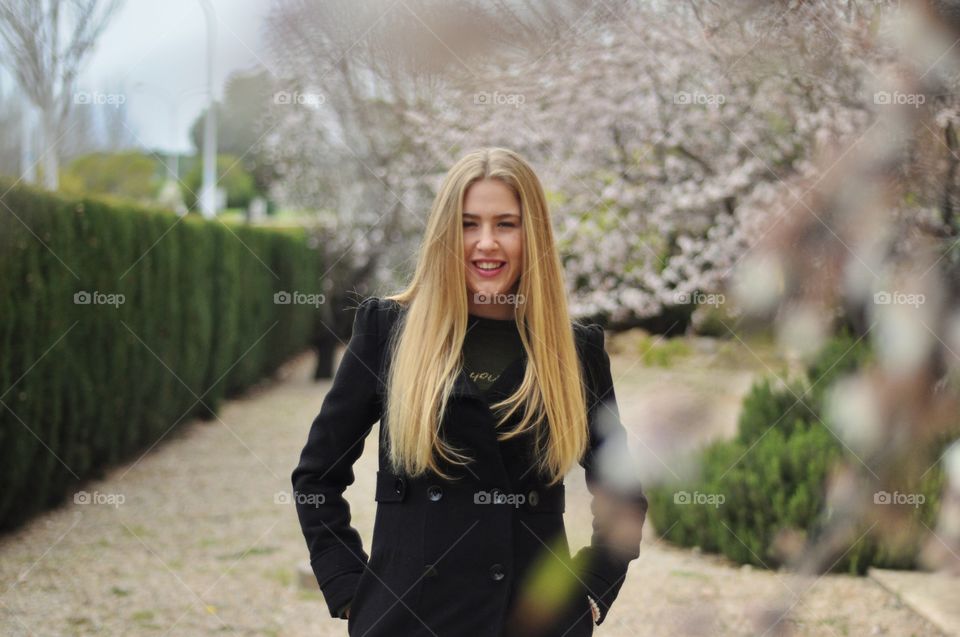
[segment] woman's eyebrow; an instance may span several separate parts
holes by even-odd
[[[515,217],[520,218],[520,215],[516,213],[499,213],[494,215],[493,214],[494,218]],[[464,212],[462,216],[467,217],[477,218],[481,215],[473,214],[475,213]]]

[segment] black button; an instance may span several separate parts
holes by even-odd
[[[442,497],[442,488],[436,485],[431,485],[428,489],[428,496],[431,501],[439,501]]]
[[[403,490],[403,481],[400,477],[395,480],[394,489],[397,494],[401,494]]]
[[[498,581],[502,580],[505,576],[504,567],[499,563],[494,563],[490,568],[490,575],[493,580]]]
[[[425,570],[424,577],[437,577],[438,573],[436,566],[433,564],[429,564],[425,566]]]
[[[535,490],[531,490],[528,496],[528,501],[531,506],[537,506],[539,502],[539,493]]]

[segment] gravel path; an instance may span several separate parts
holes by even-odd
[[[16,533],[0,538],[0,635],[346,635],[346,622],[329,618],[318,592],[303,591],[297,584],[297,565],[307,557],[293,505],[277,501],[277,494],[289,492],[289,476],[328,386],[311,383],[312,357],[306,354],[281,370],[276,381],[225,405],[218,421],[190,423],[141,459],[111,471],[104,480],[84,485],[90,503],[69,503],[37,519]],[[727,565],[722,559],[659,543],[648,521],[640,559],[634,563],[615,607],[595,634],[622,637],[665,635],[755,636],[752,619],[776,599],[798,600],[785,623],[791,635],[843,635],[938,636],[942,634],[869,579],[833,575],[808,583],[780,574]],[[641,368],[614,356],[614,374],[624,422],[662,422],[679,413],[663,397],[667,387],[710,403],[700,390],[705,380]],[[375,502],[376,443],[367,445],[356,467],[357,481],[347,492],[355,522],[369,546]],[[589,497],[579,468],[568,476],[567,525],[573,550],[589,540]],[[746,389],[750,374],[722,374],[708,384],[725,407],[711,430],[728,430],[736,401],[721,397]],[[636,431],[655,453],[662,455],[665,424]]]

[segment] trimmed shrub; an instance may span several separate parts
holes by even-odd
[[[217,157],[216,163],[217,185],[226,191],[226,208],[247,208],[252,200],[257,194],[256,186],[253,178],[240,163],[240,159],[231,155],[221,154]],[[181,182],[181,188],[183,199],[190,210],[198,209],[203,181],[203,168],[202,160],[194,162],[193,166],[186,172]]]
[[[60,190],[69,196],[106,195],[142,202],[148,202],[154,200],[159,192],[164,176],[165,169],[163,163],[154,157],[141,151],[125,151],[113,153],[96,152],[84,155],[72,160],[60,173]]]
[[[149,448],[186,419],[211,416],[225,397],[239,392],[272,371],[286,359],[308,347],[317,313],[312,305],[274,303],[277,291],[314,290],[318,259],[303,233],[226,225],[160,211],[90,199],[73,200],[0,181],[3,207],[0,228],[0,476],[0,530],[14,527],[38,511],[62,501],[84,479],[102,476],[104,468]]]
[[[869,361],[872,356],[866,341],[843,334],[833,339],[808,368],[806,380],[774,385],[768,378],[756,382],[745,398],[735,439],[709,444],[699,455],[700,476],[677,484],[656,485],[649,489],[651,518],[658,529],[665,529],[664,538],[683,546],[699,546],[705,551],[721,553],[739,563],[776,568],[784,561],[775,544],[782,531],[815,543],[833,514],[826,502],[826,483],[830,470],[848,453],[826,422],[823,406],[825,392],[834,381]],[[942,467],[937,465],[921,478],[899,486],[902,493],[923,494],[924,503],[911,511],[907,534],[893,539],[876,534],[858,535],[831,570],[862,574],[870,567],[914,568],[925,528],[934,526],[944,479]],[[938,440],[916,457],[921,466],[931,466],[960,432],[960,428]]]

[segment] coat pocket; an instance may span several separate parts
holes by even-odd
[[[369,637],[392,637],[396,635],[420,635],[422,630],[422,622],[416,614],[416,609],[419,604],[422,586],[415,569],[416,564],[405,557],[385,554],[381,562],[372,560],[361,577],[348,619],[348,634]]]
[[[416,614],[422,587],[421,573],[422,553],[419,543],[410,541],[410,536],[417,537],[422,530],[422,512],[417,512],[407,497],[407,479],[384,472],[378,472],[375,496],[377,507],[369,562],[359,580],[348,620],[348,634],[369,637],[392,637],[396,635],[419,635],[423,630],[423,624]]]
[[[587,599],[586,594],[580,594],[575,598],[570,605],[569,612],[559,625],[553,634],[557,637],[587,637],[593,634],[594,626],[592,614],[592,610]]]

